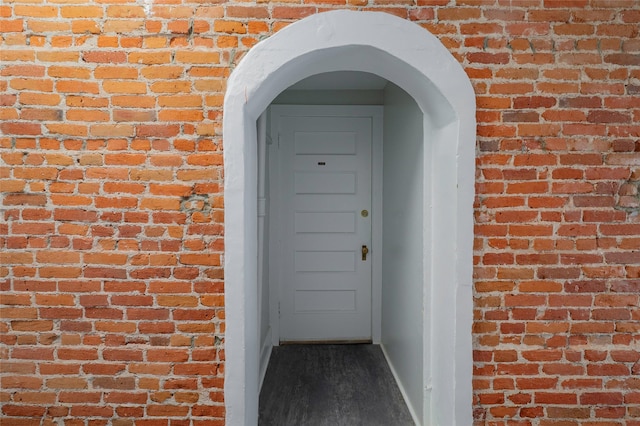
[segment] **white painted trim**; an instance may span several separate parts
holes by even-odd
[[[409,398],[405,388],[404,388],[395,368],[387,352],[386,348],[384,344],[380,344],[380,347],[386,360],[392,374],[403,398],[406,404],[412,418],[416,426],[420,426],[422,423],[418,415]]]
[[[269,277],[264,275],[264,251],[266,207],[267,200],[266,195],[267,157],[267,114],[263,112],[257,121],[258,168],[258,184],[257,188],[258,204],[257,218],[258,222],[258,279],[262,281],[258,283],[258,319],[262,319],[262,313],[263,305],[261,301],[264,296],[264,285],[265,281],[269,282]],[[262,347],[260,353],[260,379],[259,388],[261,388],[263,383],[272,349],[271,338],[271,328],[269,328],[265,338],[262,343]]]
[[[260,353],[260,368],[259,389],[261,389],[265,378],[266,372],[272,351],[273,346],[271,342],[272,338],[271,336],[272,330],[270,327],[263,341]]]
[[[371,216],[372,220],[372,250],[371,254],[372,258],[372,342],[375,344],[381,344],[382,326],[382,272],[383,258],[382,254],[383,194],[383,143],[384,135],[383,131],[384,115],[384,107],[379,107],[379,110],[373,120],[372,139],[372,212]]]
[[[257,276],[258,278],[258,320],[262,318],[263,310],[262,297],[263,299],[265,281],[268,282],[269,277],[264,274],[265,242],[266,197],[266,180],[267,166],[266,162],[267,136],[266,132],[267,124],[267,114],[263,113],[257,120],[258,167],[257,210],[258,232],[257,238],[258,252],[258,260],[257,258],[258,270]]]
[[[423,304],[425,311],[429,311],[433,312],[434,306],[440,302],[432,300],[432,292],[431,283],[434,278],[432,274],[433,269],[432,267],[433,257],[427,254],[438,248],[433,246],[433,231],[430,224],[434,224],[433,215],[433,211],[435,207],[433,204],[434,185],[437,184],[431,179],[432,175],[429,171],[431,166],[430,159],[434,159],[434,149],[433,144],[424,144],[424,162],[423,169],[424,173],[423,177],[424,181],[424,199],[423,246],[423,270],[425,286],[423,293]],[[434,366],[432,352],[432,334],[438,323],[431,315],[425,315],[423,326],[423,348],[424,366]],[[433,387],[432,373],[431,368],[423,368],[423,387],[424,391],[423,404],[423,419],[432,419],[432,401],[431,394]],[[429,119],[425,115],[424,120],[425,137],[430,134],[426,131],[430,126]]]
[[[282,250],[281,229],[281,221],[277,219],[280,214],[281,195],[278,184],[281,180],[280,173],[281,169],[280,164],[279,146],[280,142],[277,128],[270,124],[270,139],[275,142],[267,147],[270,150],[268,171],[269,177],[269,208],[271,216],[268,222],[270,237],[269,242],[270,256],[269,260],[270,300],[270,310],[271,342],[273,346],[279,346],[280,338],[280,290],[282,279],[282,269],[280,266],[276,267],[271,267],[271,265],[280,265],[280,254]],[[272,122],[272,112],[269,111],[269,121]]]
[[[227,425],[257,425],[258,407],[260,343],[257,316],[257,165],[256,120],[277,95],[292,84],[314,74],[343,70],[371,72],[391,81],[413,96],[424,115],[429,127],[425,133],[425,144],[430,144],[433,157],[425,160],[430,164],[431,193],[424,206],[433,213],[424,231],[432,248],[429,261],[432,267],[424,288],[432,309],[425,309],[425,322],[430,332],[425,354],[425,368],[432,373],[425,380],[425,410],[423,423],[430,425],[466,425],[472,423],[472,270],[475,133],[475,93],[464,70],[438,39],[417,25],[385,13],[340,10],[314,15],[288,26],[250,50],[228,80],[224,104],[225,234],[225,290],[226,334],[225,396]]]
[[[371,214],[372,224],[371,235],[372,277],[371,336],[373,343],[380,343],[381,337],[381,304],[382,282],[382,180],[383,128],[383,106],[357,105],[270,105],[271,137],[274,141],[279,139],[279,119],[284,116],[308,115],[315,116],[367,117],[372,119],[372,162],[371,166],[372,186],[372,197]],[[270,206],[271,216],[274,220],[270,221],[270,233],[270,264],[275,266],[268,269],[278,284],[282,283],[280,272],[283,268],[280,255],[282,251],[280,232],[284,224],[277,218],[285,218],[280,209],[280,168],[281,156],[276,145],[273,145],[274,151],[270,157],[271,163],[269,173],[274,172],[270,180],[270,188],[269,193],[272,198]],[[281,285],[270,285],[270,302],[273,315],[271,319],[273,344],[278,345],[280,340],[278,311],[281,291]]]

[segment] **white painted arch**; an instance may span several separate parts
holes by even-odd
[[[225,237],[225,300],[226,322],[225,351],[225,389],[226,421],[228,425],[256,425],[258,416],[259,351],[257,276],[257,198],[258,162],[256,121],[273,99],[287,87],[311,75],[334,71],[361,71],[376,74],[394,83],[413,96],[424,115],[425,153],[424,258],[426,273],[424,286],[425,370],[430,372],[425,379],[425,406],[424,423],[431,425],[467,425],[472,423],[472,266],[475,135],[475,96],[468,78],[460,65],[435,36],[413,23],[384,13],[345,11],[334,11],[315,15],[294,23],[252,48],[229,77],[224,105]]]

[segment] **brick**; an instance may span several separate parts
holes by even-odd
[[[189,406],[165,405],[148,405],[147,408],[147,414],[150,416],[168,417],[169,416],[185,416],[189,411]]]
[[[145,83],[141,82],[130,82],[114,81],[110,80],[103,82],[103,89],[108,93],[138,94],[143,94],[147,92],[147,87]]]
[[[93,379],[93,386],[98,389],[121,390],[130,390],[135,388],[135,377],[97,377]],[[133,360],[129,358],[128,360]]]
[[[96,63],[110,63],[108,64],[117,63],[121,63],[126,61],[126,53],[122,52],[116,52],[94,51],[89,51],[84,53],[82,57],[85,62]]]
[[[568,8],[566,7],[575,8],[584,8],[587,4],[587,0],[544,0],[543,5],[548,8]]]
[[[101,397],[101,393],[97,392],[82,392],[66,391],[62,391],[59,395],[59,401],[65,403],[84,403],[95,404],[100,402]]]
[[[628,114],[624,113],[608,111],[591,111],[588,115],[587,120],[591,122],[601,123],[604,122],[608,123],[612,122],[617,123],[626,122],[630,122],[631,118]]]
[[[505,64],[509,62],[510,58],[509,54],[505,53],[500,54],[496,53],[470,53],[468,56],[468,60],[472,63],[495,64]]]
[[[175,58],[176,62],[180,63],[199,64],[216,64],[220,62],[220,56],[218,52],[196,51],[180,51],[176,53]]]
[[[0,29],[3,33],[20,32],[24,31],[24,21],[21,19],[17,19],[15,20],[4,20],[0,21]]]
[[[8,194],[4,197],[3,204],[6,205],[21,205],[44,206],[46,203],[47,199],[46,195],[42,194]]]
[[[38,135],[42,134],[42,128],[40,124],[19,122],[4,122],[0,124],[0,130],[3,134],[10,135]]]
[[[590,415],[590,408],[570,407],[564,407],[552,406],[547,409],[548,416],[551,418],[576,419],[587,419]]]
[[[171,137],[175,136],[179,134],[179,126],[175,125],[161,124],[153,125],[140,125],[136,126],[136,135],[139,137]]]
[[[0,6],[3,34],[0,107],[2,212],[0,284],[5,320],[0,326],[3,356],[0,399],[9,422],[26,425],[63,417],[69,425],[112,422],[116,426],[183,425],[179,417],[193,416],[193,424],[224,424],[224,268],[223,144],[220,140],[225,87],[232,68],[253,44],[303,17],[333,8],[353,7],[391,13],[430,29],[463,67],[476,91],[477,139],[474,232],[474,425],[561,425],[629,423],[640,417],[637,374],[640,369],[632,338],[639,333],[637,308],[640,285],[637,214],[640,176],[638,154],[638,22],[640,15],[635,0],[419,0],[413,5],[409,1],[313,0],[308,3],[153,4],[148,11],[143,4],[114,1],[86,4],[68,0],[46,2],[12,1]],[[204,202],[191,194],[207,197],[212,210],[203,211]]]
[[[277,19],[300,19],[313,14],[317,11],[315,7],[300,7],[278,6],[274,6],[272,12],[272,18]]]
[[[95,94],[99,93],[99,85],[94,82],[82,82],[75,80],[59,80],[56,84],[56,88],[58,92],[65,93],[88,93]]]
[[[640,55],[637,54],[621,53],[619,54],[612,54],[604,56],[605,62],[614,64],[619,65],[625,65],[638,66],[640,63]]]
[[[133,52],[129,53],[128,58],[128,62],[138,64],[153,65],[160,64],[169,63],[171,59],[171,52],[166,52],[161,51],[159,52]]]
[[[244,34],[247,32],[246,25],[240,21],[224,20],[214,20],[214,31],[221,33],[236,34]]]
[[[12,416],[18,416],[25,417],[30,416],[35,417],[43,415],[45,412],[45,407],[34,406],[16,405],[5,405],[2,410],[5,415]]]
[[[590,393],[585,393],[580,396],[580,403],[584,404],[597,405],[621,405],[623,401],[623,397],[621,393],[613,392],[588,392]]]
[[[40,79],[15,78],[10,80],[10,88],[17,90],[25,90],[43,92],[52,92],[53,88],[53,81],[46,79]]]
[[[77,62],[79,57],[79,53],[75,52],[54,51],[52,52],[38,52],[36,55],[38,60],[45,62]]]
[[[202,112],[198,110],[178,110],[164,109],[159,112],[158,119],[161,121],[177,121],[181,122],[188,121],[202,121],[204,117]]]

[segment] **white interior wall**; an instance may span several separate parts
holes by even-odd
[[[269,130],[268,110],[262,114],[257,123],[258,161],[258,236],[258,273],[257,288],[259,313],[258,317],[260,340],[260,383],[262,383],[272,348],[270,336],[271,332],[270,311],[269,247],[270,243],[269,210],[269,176],[268,169],[269,159],[268,138]]]
[[[423,301],[424,281],[423,254],[423,206],[424,182],[423,114],[411,96],[394,84],[389,83],[384,92],[383,199],[382,323],[382,347],[415,419],[421,423],[423,415]]]
[[[269,253],[270,235],[268,223],[270,218],[269,209],[269,204],[267,201],[265,204],[265,225],[263,229],[263,240],[260,248],[264,254],[262,258],[262,271],[259,283],[262,287],[260,294],[262,299],[260,302],[261,310],[261,324],[260,328],[261,342],[265,342],[270,332],[269,309],[269,296],[270,292],[269,281]],[[265,198],[268,202],[269,196],[269,178],[267,173],[266,178],[266,185]],[[268,157],[269,150],[266,150],[266,157],[267,165],[269,160]]]

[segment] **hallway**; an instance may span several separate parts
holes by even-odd
[[[260,396],[259,426],[284,426],[323,425],[352,426],[363,425],[372,426],[379,425],[410,426],[414,423],[382,352],[378,345],[362,344],[340,345],[286,345],[273,348]]]

